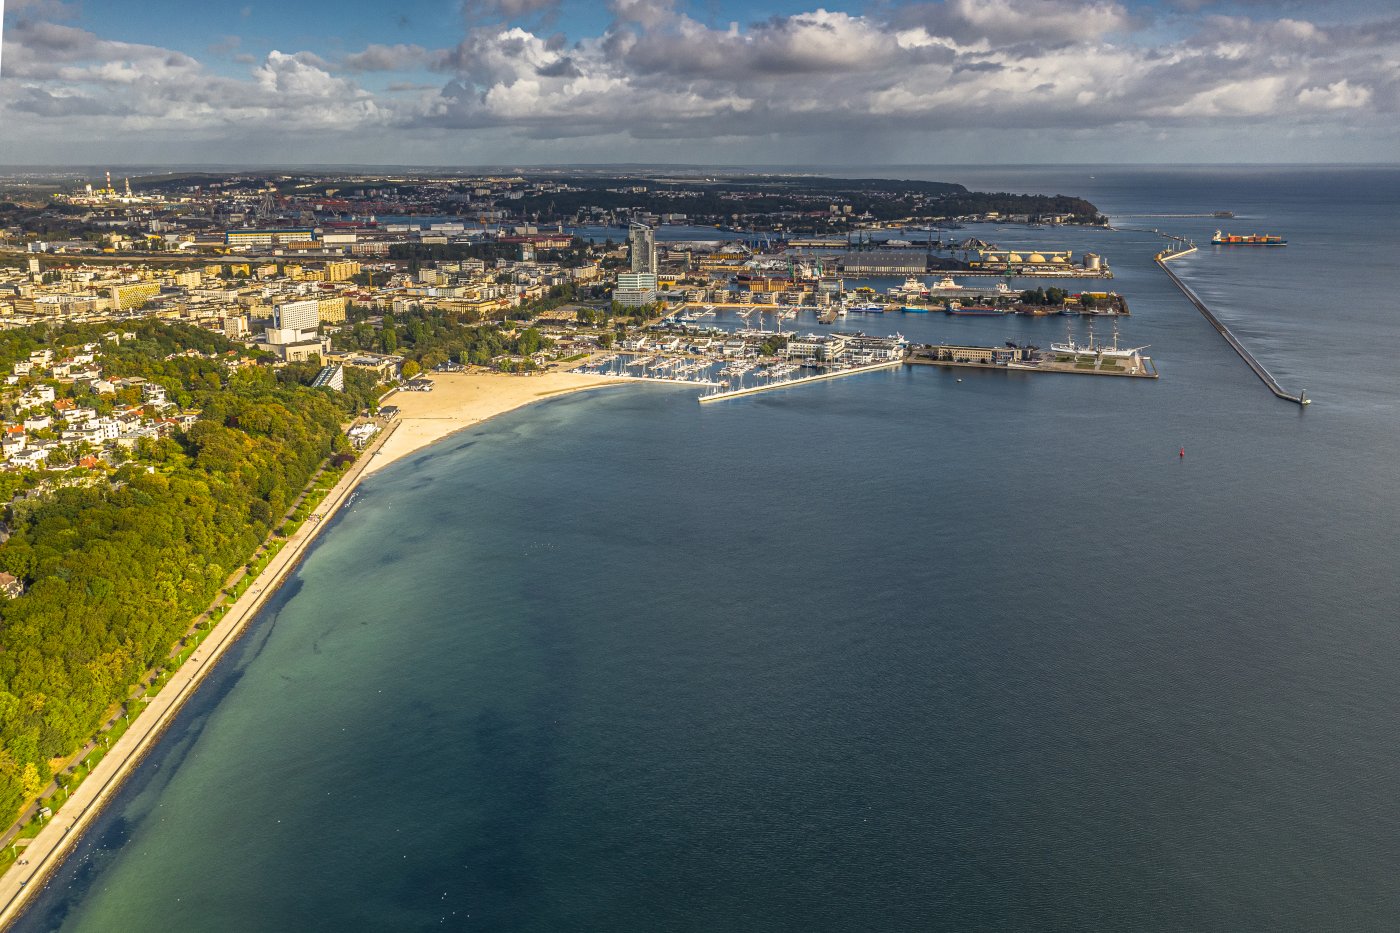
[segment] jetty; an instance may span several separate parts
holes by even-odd
[[[1233,333],[1204,303],[1189,286],[1168,267],[1168,261],[1195,250],[1193,244],[1190,249],[1173,252],[1169,251],[1159,254],[1155,260],[1186,297],[1247,364],[1277,398],[1303,406],[1312,404],[1303,390],[1295,396],[1285,391],[1263,365],[1256,359]]]
[[[783,380],[755,386],[700,395],[697,400],[703,404],[781,389],[792,388],[817,382],[875,371],[900,367],[905,363],[901,357],[848,368],[830,370],[813,375],[795,379]]]
[[[1182,237],[1157,231],[1153,231],[1166,238],[1171,242],[1167,248],[1156,255],[1155,260],[1160,263],[1196,252],[1197,248],[1194,242]]]
[[[636,375],[607,372],[595,372],[576,369],[570,372],[588,375],[594,375],[614,380],[679,385],[718,386],[722,383],[709,379],[702,378],[690,379],[658,376],[654,375]]]

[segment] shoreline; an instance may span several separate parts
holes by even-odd
[[[540,375],[505,375],[490,373],[430,373],[434,388],[429,392],[397,391],[385,396],[380,402],[397,406],[401,410],[393,421],[395,433],[382,444],[365,471],[368,475],[452,435],[489,419],[546,399],[607,386],[628,384],[629,380],[590,374],[550,371]]]
[[[396,432],[393,424],[321,501],[321,521],[302,523],[258,577],[258,583],[229,605],[227,613],[214,626],[194,654],[173,673],[169,681],[132,721],[129,727],[25,849],[26,866],[14,865],[0,879],[0,930],[7,928],[21,916],[36,893],[44,889],[49,876],[61,866],[86,829],[97,819],[132,771],[161,738],[186,701],[195,694],[207,674],[238,639],[296,566],[317,535],[355,490],[382,443]]]
[[[22,914],[122,786],[124,782],[161,738],[185,703],[287,579],[320,533],[365,477],[456,432],[502,414],[548,398],[625,382],[581,374],[552,372],[536,377],[489,374],[434,374],[435,391],[390,393],[402,412],[361,453],[356,462],[324,498],[318,510],[322,520],[302,523],[259,576],[256,584],[235,600],[193,655],[171,677],[85,779],[24,850],[26,865],[17,864],[0,876],[0,931],[9,928]]]

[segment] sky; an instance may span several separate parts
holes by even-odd
[[[820,4],[795,0],[397,0],[252,0],[215,5],[178,0],[0,0],[5,14],[0,64],[0,164],[432,165],[437,166],[649,163],[818,166],[1064,163],[1400,162],[1400,4],[1338,0],[861,0]]]

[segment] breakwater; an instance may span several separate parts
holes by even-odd
[[[1157,263],[1188,299],[1208,321],[1225,339],[1276,397],[1303,406],[1311,404],[1304,391],[1294,395],[1285,391],[1263,365],[1257,360],[1231,331],[1177,275],[1166,265],[1169,260],[1185,253],[1180,252],[1167,255],[1159,255],[1156,259]]]

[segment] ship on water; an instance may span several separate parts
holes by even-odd
[[[1226,234],[1217,229],[1211,241],[1213,245],[1279,246],[1287,245],[1287,241],[1279,236],[1264,234],[1252,234],[1246,235]]]
[[[1051,342],[1051,353],[1066,355],[1077,358],[1084,356],[1120,361],[1125,360],[1133,360],[1141,356],[1141,351],[1148,349],[1150,345],[1128,348],[1120,348],[1118,328],[1115,320],[1113,331],[1113,340],[1111,345],[1095,343],[1092,321],[1089,326],[1087,344],[1082,346],[1076,344],[1073,337],[1072,327],[1067,329],[1067,340],[1063,343]]]
[[[955,316],[998,316],[1008,313],[1008,309],[1001,308],[993,305],[964,304],[955,300],[950,300],[945,305],[943,313]]]

